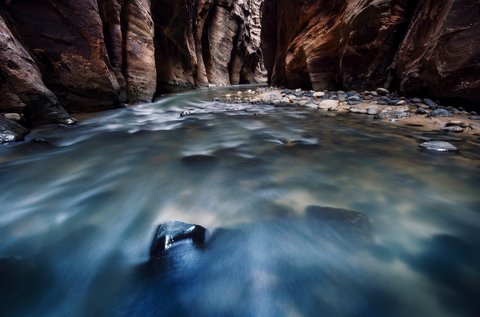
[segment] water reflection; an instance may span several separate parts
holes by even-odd
[[[439,154],[418,150],[418,143],[427,135],[405,128],[386,126],[361,116],[333,116],[307,109],[246,105],[230,105],[208,101],[223,92],[217,88],[161,98],[156,103],[107,112],[94,116],[73,127],[49,126],[33,132],[25,143],[0,147],[0,304],[2,316],[314,316],[322,315],[416,316],[480,316],[476,300],[480,294],[480,211],[478,165],[480,154],[476,140],[454,141],[461,154]],[[213,235],[206,250],[177,250],[172,256],[170,265],[160,272],[152,272],[145,267],[151,236],[157,224],[170,219],[177,219],[211,228]],[[364,216],[353,222],[341,212],[321,213],[324,206],[354,210]],[[179,116],[186,109],[189,115]]]

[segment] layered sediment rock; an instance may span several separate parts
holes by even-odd
[[[29,53],[15,37],[0,14],[0,112],[6,112],[21,113],[26,116],[29,124],[56,123],[72,123],[73,121],[66,112],[59,104],[56,97],[43,83],[41,73]]]
[[[158,86],[163,90],[175,90],[211,84],[220,85],[261,82],[265,80],[266,73],[263,67],[260,45],[260,10],[261,0],[183,0],[174,2],[165,0],[152,2],[155,26],[155,38],[158,74]]]
[[[1,84],[0,91],[5,98],[0,105],[0,112],[14,112],[24,114],[36,123],[57,122],[59,116],[68,116],[61,106],[71,112],[86,112],[114,108],[126,102],[133,103],[151,101],[156,93],[181,88],[190,88],[212,84],[220,85],[257,82],[266,79],[266,72],[262,66],[260,43],[260,10],[261,0],[182,0],[178,1],[156,0],[110,0],[60,1],[9,0],[0,2],[0,23],[1,45],[0,58]]]
[[[316,89],[372,89],[379,86],[442,97],[462,98],[469,102],[480,101],[480,80],[477,74],[479,69],[480,3],[465,0],[447,1],[380,0],[376,1],[351,0],[347,1],[336,0],[332,1],[320,0],[308,1],[266,0],[264,5],[262,38],[265,61],[271,84]]]
[[[408,31],[399,50],[395,69],[401,90],[408,92],[416,92],[423,91],[442,98],[457,98],[472,102],[480,102],[480,2],[476,1],[453,0],[426,0],[419,3]]]
[[[19,37],[32,54],[42,73],[44,82],[59,98],[67,110],[74,112],[99,110],[112,107],[119,103],[119,85],[109,64],[107,52],[104,42],[102,21],[100,17],[96,0],[76,1],[26,1],[12,0],[5,7]]]

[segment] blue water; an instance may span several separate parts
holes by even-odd
[[[477,135],[455,143],[461,152],[453,154],[427,152],[417,146],[426,138],[442,138],[418,130],[375,121],[361,115],[333,115],[309,109],[212,102],[212,98],[241,88],[202,90],[159,98],[157,102],[88,116],[74,127],[45,126],[32,132],[26,142],[0,146],[0,316],[480,316],[480,146]],[[148,252],[156,225],[172,219],[199,224],[209,229],[211,237],[205,249],[186,248],[172,251],[168,264],[153,271],[148,264]],[[351,211],[359,212],[368,223],[356,223]],[[189,109],[188,116],[179,115]]]

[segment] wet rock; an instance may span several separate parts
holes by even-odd
[[[468,118],[471,120],[480,120],[480,116],[472,116]]]
[[[414,98],[411,100],[412,102],[417,104],[422,103],[422,99],[418,98]]]
[[[19,124],[13,121],[0,117],[0,143],[3,143],[23,140],[24,136],[28,133],[28,130]]]
[[[422,148],[433,151],[444,152],[448,152],[457,151],[459,150],[455,146],[450,143],[443,141],[430,141],[422,143],[419,146]]]
[[[443,131],[458,133],[463,132],[464,130],[461,126],[457,126],[453,125],[451,126],[447,126],[442,128]]]
[[[381,88],[377,88],[376,91],[378,94],[384,96],[389,94],[390,93],[389,90],[379,87]]]
[[[434,110],[427,116],[432,117],[452,117],[453,115],[452,113],[445,109],[443,109],[439,108]]]
[[[389,99],[387,102],[388,105],[396,105],[399,101],[399,99]]]
[[[177,220],[172,220],[159,225],[156,230],[150,249],[150,261],[155,262],[161,260],[169,249],[176,246],[184,244],[189,244],[198,247],[204,246],[208,231],[203,227],[198,225],[185,223]]]
[[[184,117],[189,115],[193,112],[190,110],[185,110],[180,113],[180,117]]]
[[[315,92],[313,95],[314,98],[321,98],[325,96],[325,93],[323,92]]]
[[[370,221],[366,215],[362,213],[354,211],[343,209],[311,205],[306,207],[305,212],[306,216],[315,219],[321,225],[331,226],[340,232],[348,232],[348,234],[354,233],[363,242],[367,241],[371,239],[371,225]]]
[[[49,275],[44,271],[39,273],[39,269],[32,261],[16,256],[9,256],[7,257],[0,257],[0,303],[3,307],[10,300],[17,300],[17,296],[24,296],[24,299],[28,301],[28,295],[32,295],[32,291],[37,288],[41,278],[44,279]]]

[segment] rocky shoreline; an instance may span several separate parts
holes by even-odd
[[[229,103],[246,103],[282,106],[304,107],[335,114],[351,114],[364,115],[376,120],[402,126],[406,126],[425,131],[441,132],[456,140],[458,136],[469,137],[480,137],[480,117],[476,111],[468,111],[461,107],[443,105],[429,98],[410,98],[401,95],[396,92],[391,92],[384,88],[378,88],[373,91],[318,91],[298,89],[294,90],[271,87],[261,87],[254,90],[239,91],[235,94],[228,94],[217,100]],[[424,149],[439,151],[457,151],[456,147],[446,142],[431,141],[421,145]]]
[[[440,131],[447,134],[469,136],[480,136],[480,117],[476,111],[467,111],[463,107],[445,106],[429,98],[410,98],[402,96],[395,92],[391,92],[384,88],[378,88],[373,91],[318,91],[298,89],[294,90],[269,87],[262,87],[254,90],[249,90],[245,92],[238,91],[237,94],[228,94],[219,100],[229,103],[246,103],[282,106],[292,106],[312,108],[321,111],[343,114],[349,113],[369,116],[373,119],[430,131]]]

